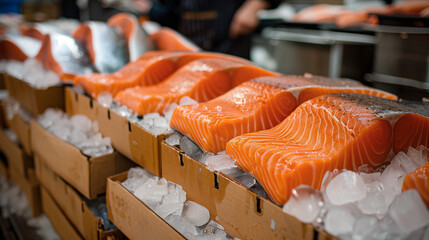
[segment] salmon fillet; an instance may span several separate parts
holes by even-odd
[[[153,49],[153,44],[151,40],[148,35],[144,32],[137,18],[133,15],[126,13],[118,13],[110,18],[107,22],[109,25],[119,29],[125,38],[127,45],[130,61],[134,61],[138,59],[142,55],[149,50]]]
[[[127,106],[137,113],[141,115],[154,112],[162,113],[165,107],[173,103],[178,103],[181,98],[185,96],[189,96],[199,102],[205,102],[222,94],[241,83],[257,77],[266,76],[275,76],[276,74],[252,65],[224,59],[208,58],[194,61],[181,68],[164,81],[154,86],[130,88],[120,92],[115,96],[115,100],[122,104]]]
[[[24,61],[28,58],[32,58],[36,56],[39,51],[41,47],[41,42],[35,39],[29,37],[23,36],[10,36],[6,35],[3,39],[0,39],[2,46],[2,53],[4,59],[20,61]]]
[[[418,168],[412,172],[407,174],[404,179],[403,185],[402,187],[402,191],[406,191],[410,189],[414,189],[417,190],[427,207],[429,207],[429,162],[424,165]]]
[[[226,143],[233,138],[242,134],[269,129],[275,126],[285,119],[296,107],[305,101],[324,94],[339,92],[351,92],[372,95],[392,99],[397,99],[394,95],[378,90],[367,87],[356,81],[341,79],[334,79],[322,77],[312,76],[305,77],[301,76],[281,76],[279,77],[266,77],[260,78],[246,82],[231,90],[223,95],[202,104],[180,106],[175,109],[171,119],[170,126],[187,136],[195,142],[206,152],[212,152],[217,153],[225,150]]]
[[[149,36],[151,37],[151,38],[155,43],[159,50],[180,51],[191,51],[193,52],[200,51],[200,48],[189,40],[184,37],[179,33],[169,28],[163,27],[158,31]]]
[[[293,113],[277,126],[271,129],[253,133],[244,134],[233,139],[227,143],[226,152],[242,170],[251,173],[261,184],[273,200],[279,204],[284,204],[288,199],[293,188],[303,184],[319,189],[325,172],[337,169],[345,169],[357,171],[359,166],[366,164],[371,167],[375,167],[388,163],[391,153],[407,150],[409,146],[415,147],[420,145],[429,146],[429,104],[408,104],[371,96],[348,93],[336,93],[338,94],[325,95],[309,100],[298,107]]]
[[[91,73],[90,62],[84,51],[73,38],[66,35],[55,33],[45,35],[40,51],[35,58],[40,61],[45,69],[55,72],[63,82],[73,82],[76,75],[86,74]]]
[[[175,71],[181,67],[192,61],[203,58],[223,58],[245,63],[251,63],[244,59],[223,54],[211,53],[174,52],[162,51],[155,51],[151,52],[147,52],[135,61],[127,64],[117,72],[109,74],[102,74],[96,73],[89,75],[85,75],[77,76],[74,80],[75,85],[81,85],[91,96],[96,98],[100,92],[110,92],[113,96],[120,91],[129,88],[137,86],[147,86],[156,84],[162,81],[172,74]]]

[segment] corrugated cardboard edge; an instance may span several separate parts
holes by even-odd
[[[186,239],[178,232],[162,219],[159,217],[143,203],[121,185],[121,182],[127,178],[127,172],[122,173],[108,178],[106,198],[109,218],[129,239],[139,239],[143,238],[152,239]]]
[[[42,113],[48,108],[55,108],[64,109],[64,86],[56,86],[50,87],[46,89],[37,89],[32,87],[27,83],[10,75],[6,75],[5,83],[10,96],[16,99],[25,109],[31,113],[36,116],[41,113]]]
[[[295,218],[283,212],[281,208],[268,200],[261,198],[238,183],[216,172],[211,172],[202,164],[192,159],[185,155],[178,149],[163,142],[162,145],[163,177],[182,186],[187,193],[187,199],[200,203],[210,210],[211,218],[215,218],[217,222],[223,226],[228,233],[232,236],[244,239],[313,239],[315,235],[314,229],[312,225],[302,223]]]
[[[33,150],[36,155],[43,161],[57,174],[74,187],[88,199],[94,199],[99,195],[105,193],[106,189],[106,181],[107,177],[130,168],[134,165],[121,155],[116,152],[98,157],[88,157],[82,154],[79,149],[55,136],[39,125],[36,121],[32,120],[30,124],[31,126],[31,135]]]
[[[96,240],[100,238],[100,235],[114,235],[121,236],[117,233],[118,229],[112,230],[107,233],[103,230],[103,222],[95,216],[81,197],[74,188],[69,185],[56,174],[43,162],[36,156],[35,157],[36,169],[37,175],[41,183],[51,195],[57,204],[62,210],[66,216],[81,234],[85,239]]]
[[[41,191],[42,201],[43,210],[51,222],[58,235],[64,240],[70,240],[83,239],[82,237],[69,221],[60,208],[55,202],[48,191],[43,187],[41,187]]]
[[[70,88],[66,88],[65,92],[66,98],[66,110],[69,115],[78,114],[83,114],[92,119],[97,120],[102,134],[111,138],[113,147],[122,154],[147,170],[158,176],[161,176],[160,155],[160,142],[165,139],[165,135],[155,136],[136,124],[131,122],[117,113],[101,105],[96,101],[89,97],[75,92]]]
[[[27,197],[27,198],[33,217],[37,217],[37,216],[41,215],[42,211],[41,203],[40,186],[35,176],[35,174],[34,169],[29,169],[28,174],[29,178],[28,179],[24,176],[23,176],[18,172],[12,169],[9,170],[11,180],[15,182],[21,189]]]
[[[9,168],[12,169],[12,168],[19,172],[22,176],[27,176],[27,169],[29,168],[33,168],[34,164],[33,159],[27,156],[22,148],[16,143],[11,141],[5,134],[1,129],[0,134],[0,149],[7,158]]]
[[[10,119],[6,118],[6,122],[9,127],[10,128],[15,132],[17,136],[19,141],[22,145],[25,152],[28,156],[32,156],[32,152],[30,134],[30,126],[19,114],[15,114],[12,119]],[[4,116],[7,116],[7,112],[5,104],[3,102],[2,106],[4,111]]]

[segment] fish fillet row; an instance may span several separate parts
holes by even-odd
[[[271,129],[253,133],[244,134],[233,139],[227,143],[226,151],[241,169],[252,174],[261,184],[273,200],[279,204],[284,204],[288,199],[292,189],[302,184],[305,184],[319,189],[326,170],[347,169],[357,171],[359,166],[366,164],[371,167],[375,167],[385,164],[389,161],[389,153],[393,152],[406,151],[410,145],[414,147],[421,145],[429,146],[429,105],[403,103],[371,96],[348,93],[337,94],[325,95],[309,100],[298,107],[293,113],[277,126]]]
[[[309,75],[304,76],[292,76],[264,77],[245,82],[221,96],[201,104],[180,106],[175,109],[171,119],[170,126],[187,136],[195,142],[206,152],[220,152],[225,150],[226,143],[233,138],[242,134],[269,129],[277,125],[293,112],[297,106],[308,100],[324,94],[339,92],[349,92],[370,95],[392,99],[397,99],[394,95],[375,89],[367,87],[356,81],[343,79],[334,79]]]
[[[252,65],[241,62],[226,59],[214,58],[206,58],[194,61],[181,68],[165,80],[158,84],[152,86],[129,88],[118,93],[115,97],[115,101],[127,106],[140,115],[156,112],[162,114],[164,109],[172,103],[178,103],[182,97],[187,96],[192,98],[199,102],[204,102],[223,94],[232,88],[246,81],[263,76],[276,76],[277,74]]]
[[[81,85],[87,93],[96,98],[100,92],[110,92],[113,96],[122,90],[137,86],[147,86],[156,84],[165,79],[178,69],[192,61],[203,58],[223,58],[251,64],[247,60],[236,57],[223,54],[200,52],[202,53],[183,52],[161,51],[154,51],[146,53],[136,60],[125,65],[123,68],[116,72],[108,74],[93,73],[95,74],[77,76],[74,80],[75,85]]]

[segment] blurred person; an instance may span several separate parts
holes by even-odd
[[[157,1],[145,0],[133,0],[133,3],[140,12],[149,16],[149,19],[176,30],[205,50],[225,53],[243,57],[249,59],[250,55],[251,37],[252,34],[259,24],[259,20],[257,14],[258,10],[276,8],[283,0],[218,0],[214,1],[204,0],[161,0]]]

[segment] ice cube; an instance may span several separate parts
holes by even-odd
[[[128,172],[128,178],[141,178],[146,180],[152,177],[154,177],[154,175],[148,171],[140,167],[132,167],[134,168],[130,168]]]
[[[63,117],[63,113],[54,109],[50,108],[48,108],[43,114],[38,117],[38,120],[41,125],[45,128],[47,128],[54,124],[54,123],[58,121]]]
[[[164,195],[162,202],[156,209],[155,211],[160,217],[164,218],[171,214],[180,215],[182,214],[183,207],[186,200],[186,192],[184,192],[181,186],[173,183],[168,183],[168,194]]]
[[[392,161],[383,172],[381,175],[380,180],[383,186],[383,191],[381,192],[385,195],[387,204],[389,205],[393,200],[395,196],[401,193],[402,186],[404,178],[406,174],[405,170],[400,165],[399,161]]]
[[[410,160],[412,160],[417,166],[421,166],[428,162],[429,158],[428,159],[429,152],[429,148],[426,147],[422,145],[418,146],[420,147],[414,148],[411,145],[409,148],[407,152],[407,154]]]
[[[297,218],[301,221],[306,223],[310,223],[314,221],[318,216],[320,211],[324,204],[323,196],[322,193],[306,185],[302,185],[292,190],[291,196],[288,201],[283,207],[283,211]]]
[[[208,224],[204,227],[203,232],[202,230],[203,235],[209,235],[211,234],[216,235],[220,237],[227,237],[227,234],[223,227],[219,224],[212,220],[210,220]]]
[[[84,132],[79,129],[74,128],[74,129],[71,130],[70,136],[69,138],[71,143],[75,145],[77,145],[82,142],[87,141],[88,137],[87,136]]]
[[[256,179],[249,173],[243,173],[236,177],[235,176],[235,181],[236,180],[246,187],[246,188],[250,188],[256,184]]]
[[[372,193],[368,193],[366,197],[358,202],[358,208],[363,212],[361,213],[370,214],[375,214],[380,217],[384,216],[387,212],[388,208],[385,197],[381,192],[370,192]]]
[[[130,178],[129,178],[123,182],[122,183],[123,186],[131,192],[134,193],[136,189],[137,189],[145,183],[147,179],[145,178],[140,178],[132,177]]]
[[[211,157],[215,155],[214,153],[204,153],[198,156],[200,157],[197,159],[196,160],[205,165],[207,165],[207,160]]]
[[[190,223],[184,218],[182,216],[176,215],[170,215],[165,219],[166,221],[180,232],[183,234],[188,233],[192,234],[193,235],[198,235],[197,229],[196,229],[195,225],[194,225]]]
[[[340,205],[353,202],[358,201],[364,198],[367,194],[366,187],[361,177],[357,173],[350,171],[346,171],[339,174],[333,178],[326,188],[326,192],[330,202],[336,205]]]
[[[83,132],[89,132],[92,128],[92,123],[90,119],[84,115],[80,114],[76,114],[71,117],[70,120],[72,127],[75,129],[81,130]]]
[[[185,96],[181,98],[179,104],[180,105],[194,105],[199,103],[195,100],[187,96]]]
[[[355,240],[364,240],[368,239],[372,232],[378,228],[378,220],[376,217],[370,216],[361,216],[361,217],[357,219],[353,227],[352,239]]]
[[[185,136],[180,139],[180,149],[184,151],[185,153],[185,154],[194,159],[197,159],[203,154],[198,145],[196,144],[191,140],[187,137]]]
[[[180,133],[176,133],[170,136],[166,139],[166,143],[172,146],[176,146],[180,144],[180,140],[183,135],[180,134]]]
[[[132,116],[133,113],[132,110],[127,107],[123,105],[121,106],[120,107],[116,109],[116,112],[123,117],[127,118]]]
[[[182,216],[189,222],[197,226],[201,226],[207,223],[210,219],[210,214],[207,208],[195,202],[191,201],[186,201],[183,209]]]
[[[148,179],[144,184],[135,190],[134,195],[150,207],[150,208],[155,209],[158,207],[162,200],[165,195],[168,194],[168,184],[165,179],[160,179],[159,181],[157,176],[152,178]]]
[[[61,84],[61,81],[58,75],[55,73],[51,71],[46,71],[44,75],[44,79],[43,77],[41,82],[36,82],[35,86],[39,88],[46,88],[57,85]]]
[[[335,168],[332,172],[330,171],[325,172],[325,174],[322,180],[321,187],[321,189],[319,189],[323,192],[326,192],[326,189],[328,185],[334,177],[338,175],[340,172],[340,170],[336,169]]]
[[[356,220],[355,216],[346,208],[342,207],[332,207],[327,213],[325,221],[325,227],[328,232],[335,236],[337,236],[351,233],[353,229],[353,226]]]
[[[172,103],[163,110],[163,114],[167,121],[169,125],[170,121],[170,120],[174,110],[178,105],[179,104],[173,103]]]
[[[99,104],[106,108],[110,108],[112,104],[113,100],[113,98],[110,92],[102,92],[98,94],[97,101]]]
[[[398,226],[401,232],[407,234],[412,232],[429,224],[429,212],[422,200],[420,196],[416,190],[412,189],[404,192],[397,196],[396,196],[389,209],[389,214],[394,220]]]
[[[207,164],[207,168],[211,171],[223,171],[236,168],[237,167],[234,163],[234,161],[229,157],[230,156],[224,153],[226,152],[219,152],[219,153],[215,155],[208,158],[206,162]]]
[[[394,220],[388,215],[381,220],[382,221],[379,221],[378,227],[373,229],[373,230],[366,239],[381,239],[385,240],[394,239],[402,239],[401,234]]]

